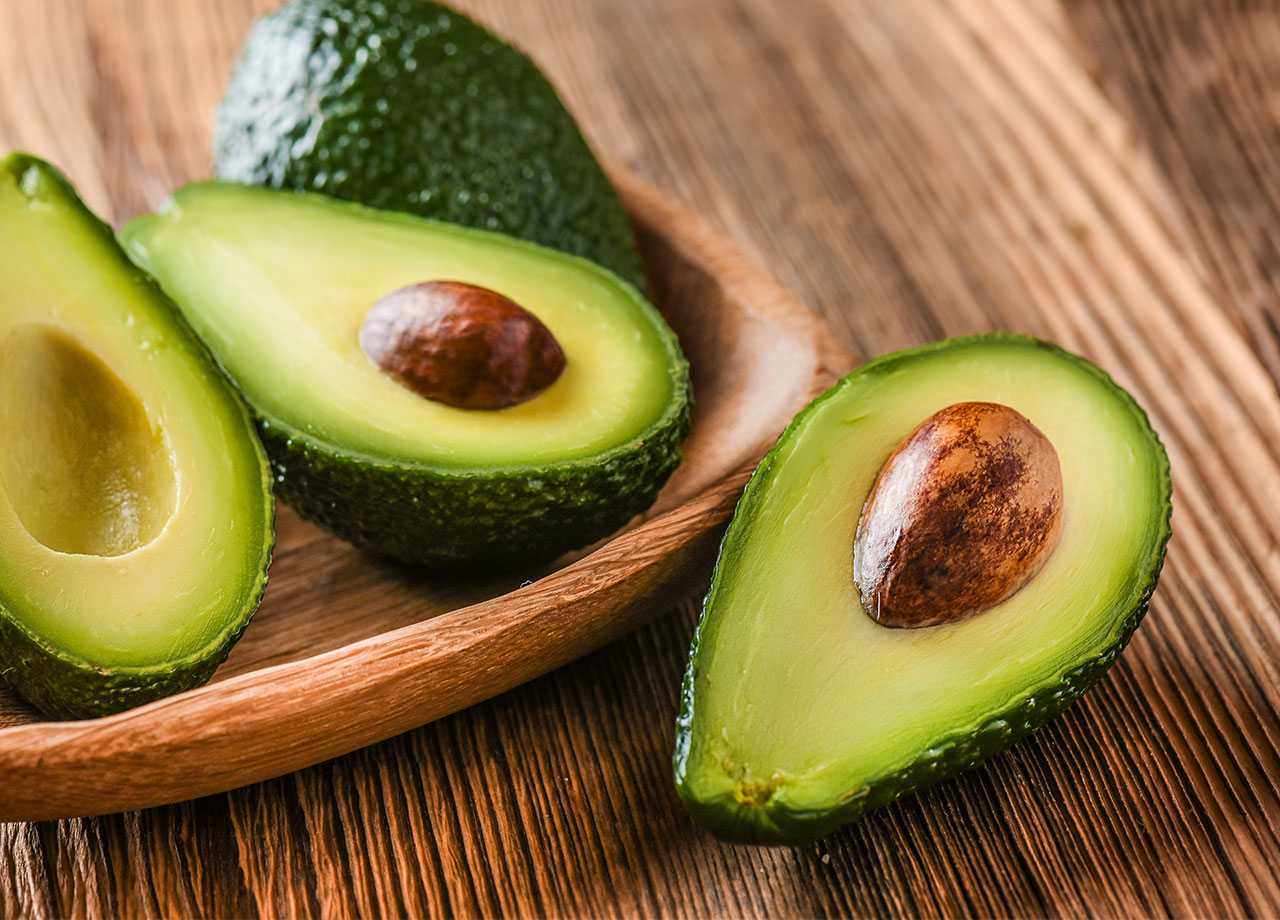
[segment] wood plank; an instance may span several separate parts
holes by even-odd
[[[381,745],[295,775],[190,805],[79,822],[0,828],[0,913],[254,915],[482,914],[823,916],[828,915],[1266,916],[1280,911],[1280,503],[1280,340],[1276,298],[1280,184],[1276,4],[1187,0],[812,0],[806,3],[565,0],[552,4],[478,0],[462,4],[536,54],[598,145],[708,216],[827,317],[862,357],[947,334],[1006,327],[1048,335],[1096,359],[1140,398],[1169,447],[1175,471],[1175,539],[1150,618],[1111,675],[1061,721],[980,770],[888,808],[810,848],[754,850],[718,845],[689,824],[671,793],[669,758],[678,682],[696,612],[692,604],[604,650],[496,700]],[[206,124],[231,54],[249,18],[274,0],[50,0],[0,6],[0,146],[22,144],[65,164],[95,205],[118,219],[150,205],[173,184],[207,171]]]

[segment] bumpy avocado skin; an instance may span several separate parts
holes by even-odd
[[[56,646],[25,629],[4,607],[0,605],[0,677],[44,714],[56,719],[84,719],[112,715],[207,683],[245,631],[260,604],[266,585],[274,548],[274,506],[269,465],[261,444],[252,437],[251,417],[229,383],[220,382],[244,414],[246,430],[261,461],[265,527],[258,581],[235,619],[213,645],[183,659],[148,668],[104,668]],[[119,270],[134,281],[141,297],[155,298],[167,306],[175,325],[175,334],[185,334],[187,347],[214,366],[208,352],[158,286],[120,251],[112,230],[81,202],[75,189],[58,169],[34,156],[15,152],[0,162],[0,180],[15,181],[33,203],[65,210],[82,222],[83,233],[99,238],[104,245],[119,252]]]
[[[617,196],[574,121],[547,80],[529,59],[453,9],[426,0],[295,0],[260,20],[252,29],[219,110],[213,141],[217,176],[244,183],[316,191],[379,208],[402,211],[501,232],[594,260],[644,290],[644,275],[631,228]]]
[[[468,472],[418,464],[394,465],[354,455],[316,441],[283,423],[261,416],[259,429],[276,473],[276,494],[300,514],[359,547],[410,564],[456,569],[538,563],[608,535],[648,508],[681,459],[681,447],[691,425],[688,367],[669,333],[675,391],[664,416],[640,437],[601,455],[538,466],[515,466],[500,470]]]
[[[709,802],[695,796],[688,773],[695,705],[694,682],[706,612],[705,608],[694,637],[682,687],[680,712],[677,720],[674,765],[676,789],[689,814],[716,836],[732,843],[767,845],[799,845],[812,842],[905,794],[925,788],[974,767],[1047,724],[1099,681],[1127,645],[1146,612],[1160,575],[1170,534],[1172,488],[1167,455],[1144,410],[1100,368],[1053,344],[1027,336],[999,333],[946,340],[882,356],[860,367],[849,376],[872,372],[893,361],[966,342],[1021,342],[1052,350],[1098,377],[1146,423],[1158,453],[1163,497],[1161,535],[1147,571],[1140,576],[1143,587],[1133,608],[1119,620],[1108,638],[1089,659],[1051,678],[1002,710],[992,712],[978,727],[951,734],[905,767],[888,773],[849,793],[829,808],[803,811],[783,807],[771,800],[745,803],[730,795]],[[757,489],[776,452],[800,426],[807,415],[836,393],[839,383],[799,413],[752,476],[734,517],[749,513],[760,493]],[[723,547],[707,598],[711,597],[724,565]]]
[[[56,719],[86,719],[111,715],[206,684],[239,640],[260,603],[266,580],[265,570],[258,591],[232,629],[221,637],[215,647],[182,660],[147,668],[104,668],[72,655],[23,629],[0,609],[0,645],[4,650],[0,675],[29,702],[46,715]]]

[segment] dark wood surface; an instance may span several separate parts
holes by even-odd
[[[1048,335],[1100,362],[1140,398],[1170,448],[1175,480],[1175,538],[1151,616],[1101,686],[1055,724],[978,771],[893,805],[812,847],[762,850],[720,845],[690,824],[672,794],[669,763],[678,683],[696,613],[692,600],[637,634],[507,695],[389,742],[279,780],[187,804],[98,819],[0,827],[0,913],[44,915],[907,915],[1273,916],[1280,912],[1280,309],[1280,10],[1269,4],[1168,0],[864,0],[632,0],[474,0],[463,5],[542,61],[595,142],[724,229],[824,315],[860,357],[950,334],[1006,328]],[[207,121],[240,34],[269,0],[6,0],[0,7],[0,147],[23,146],[63,164],[94,207],[116,220],[153,205],[176,182],[207,173]]]

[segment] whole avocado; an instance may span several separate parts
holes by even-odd
[[[593,260],[644,290],[644,273],[630,224],[614,189],[552,86],[530,59],[454,9],[428,0],[294,0],[257,22],[249,34],[217,115],[213,146],[217,176],[248,184],[317,191],[377,208],[402,211],[509,234]]]

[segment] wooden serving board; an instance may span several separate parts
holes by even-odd
[[[852,359],[817,317],[756,270],[731,244],[625,171],[611,173],[635,226],[655,302],[677,334],[690,364],[695,397],[692,428],[679,466],[649,512],[594,550],[572,554],[550,566],[469,578],[427,573],[375,560],[282,510],[276,551],[263,607],[210,685],[107,718],[80,722],[45,722],[11,693],[0,697],[0,783],[0,820],[31,820],[117,812],[208,795],[289,772],[387,738],[510,689],[630,631],[700,582],[747,476],[796,412],[848,368]]]
[[[1272,917],[1280,914],[1280,554],[1280,2],[1261,0],[458,0],[458,4],[535,55],[596,144],[719,228],[817,310],[860,358],[950,335],[1005,329],[1048,336],[1102,364],[1148,408],[1174,464],[1174,539],[1150,615],[1107,678],[1054,724],[976,771],[891,805],[812,847],[758,850],[719,845],[689,821],[672,791],[670,757],[679,683],[697,610],[692,602],[609,647],[490,701],[380,744],[282,778],[193,802],[96,819],[0,825],[0,914],[175,916],[1087,916]],[[248,22],[278,0],[0,0],[0,147],[26,147],[65,166],[95,208],[116,222],[149,208],[178,183],[208,174],[208,119]],[[325,538],[284,516],[275,603],[312,591],[310,554]],[[332,649],[344,642],[343,609],[359,610],[382,577],[348,556],[369,581],[331,609]]]

